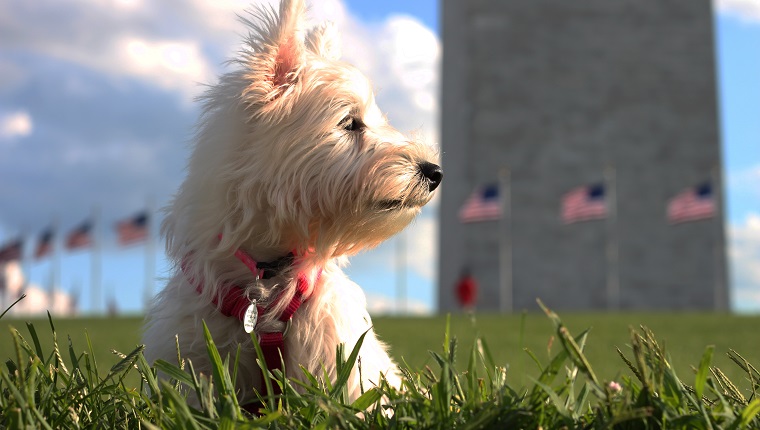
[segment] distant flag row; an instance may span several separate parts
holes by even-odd
[[[90,222],[87,221],[73,230],[67,235],[64,245],[67,250],[74,250],[86,247],[91,244],[90,228]],[[38,240],[34,254],[34,259],[39,259],[43,258],[52,252],[53,248],[53,242],[55,233],[53,228],[51,227],[43,231]]]
[[[115,226],[118,238],[118,243],[123,246],[130,245],[145,240],[148,235],[148,224],[149,216],[147,212],[141,212],[135,216],[118,222]],[[75,250],[88,247],[94,242],[92,236],[93,226],[92,221],[86,220],[68,233],[65,239],[64,245],[67,250]],[[52,252],[55,233],[53,228],[48,228],[41,233],[37,242],[34,254],[35,259],[43,258]],[[22,239],[16,239],[0,247],[0,264],[7,262],[21,259],[23,243]]]
[[[604,183],[596,183],[577,187],[563,194],[561,200],[560,219],[566,224],[607,218],[608,212],[607,201]],[[705,219],[713,217],[716,212],[716,205],[712,190],[712,185],[708,182],[696,186],[690,187],[668,200],[666,215],[669,223],[674,224]],[[501,200],[499,196],[499,188],[497,184],[490,184],[476,189],[468,198],[459,211],[459,220],[463,223],[497,220],[501,218],[502,214]]]

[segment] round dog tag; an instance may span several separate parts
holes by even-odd
[[[251,333],[254,329],[256,325],[258,317],[258,311],[254,300],[247,308],[245,312],[243,321],[245,333]]]

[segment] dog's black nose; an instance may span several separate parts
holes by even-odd
[[[443,173],[441,167],[435,164],[428,162],[422,162],[418,164],[421,172],[424,177],[428,180],[429,190],[431,192],[435,190],[439,186],[441,182],[443,177]]]

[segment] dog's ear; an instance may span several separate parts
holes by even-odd
[[[311,29],[306,37],[306,47],[312,52],[324,58],[331,60],[338,60],[341,55],[336,26],[331,22],[326,22]]]
[[[306,8],[303,0],[283,0],[280,5],[280,9],[274,33],[275,39],[274,53],[271,73],[273,86],[278,96],[287,90],[288,86],[292,85],[298,77],[298,73],[303,61],[305,46],[303,40],[303,31]]]
[[[252,28],[248,40],[250,48],[244,61],[246,72],[244,76],[248,83],[243,95],[251,105],[269,105],[268,108],[274,109],[273,101],[284,98],[297,82],[303,65],[306,51],[304,40],[304,33],[306,8],[303,0],[282,0],[278,14],[270,13],[263,9],[253,11],[256,21],[242,20]],[[262,113],[268,109],[262,109]]]

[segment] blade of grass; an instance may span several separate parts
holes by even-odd
[[[712,359],[714,348],[712,344],[705,349],[705,351],[703,354],[696,374],[695,385],[695,392],[698,398],[702,397],[707,379],[710,372],[710,366]]]
[[[269,411],[273,411],[276,410],[275,403],[275,399],[273,395],[273,388],[270,373],[267,367],[264,355],[255,332],[251,332],[251,339],[257,355],[257,361],[261,370],[263,382],[265,386],[267,395],[266,401]],[[263,399],[261,403],[264,403]]]
[[[446,317],[445,334],[444,332],[443,350],[444,356],[448,356],[450,351],[449,352],[450,334],[450,319],[451,315],[447,313]]]
[[[478,344],[478,352],[486,368],[487,376],[488,374],[489,379],[493,379],[493,370],[497,367],[489,346],[485,338],[481,336],[477,337]]]
[[[352,408],[359,411],[364,411],[377,402],[382,398],[382,394],[376,387],[372,387],[366,391],[354,401],[351,405]]]
[[[160,381],[162,392],[173,406],[174,417],[178,419],[178,427],[184,429],[189,429],[200,430],[186,401],[179,393],[175,391],[169,383],[165,381]]]
[[[238,414],[239,412],[239,407],[235,393],[234,385],[231,380],[228,369],[225,362],[221,358],[220,354],[213,340],[205,320],[203,323],[204,336],[208,355],[212,365],[212,375],[219,391],[219,397],[228,396],[238,408]]]
[[[193,387],[195,382],[191,376],[186,372],[178,368],[177,366],[165,361],[159,358],[153,365],[155,369],[166,374],[170,378],[174,379],[182,383],[187,385],[189,387]]]
[[[89,334],[86,330],[85,332],[85,337],[88,348],[89,353],[92,358],[92,363],[91,367],[88,359],[87,366],[88,372],[91,373],[91,379],[95,379],[99,376],[99,372],[96,357]]]
[[[351,372],[356,361],[362,344],[368,332],[373,329],[370,328],[359,337],[351,353],[348,358],[343,364],[338,375],[335,383],[330,393],[330,397],[332,398],[347,385]],[[339,361],[342,358],[338,357]]]
[[[562,322],[558,315],[545,306],[541,300],[537,298],[537,303],[553,323],[562,344],[565,348],[569,356],[576,364],[589,378],[596,386],[600,391],[602,387],[600,383],[581,348],[575,340],[570,334],[568,329]],[[585,340],[585,336],[589,330],[582,331],[580,339]]]
[[[539,381],[529,377],[536,385],[540,389],[545,392],[557,411],[557,412],[566,417],[569,417],[569,413],[565,406],[564,402],[560,399],[558,394],[549,386]]]
[[[722,370],[716,367],[712,367],[711,371],[717,381],[725,391],[728,396],[734,401],[743,405],[745,405],[748,403],[745,397],[732,381],[724,374]]]
[[[0,319],[14,306],[19,302],[25,298],[26,298],[26,294],[23,294],[9,306],[0,314]]]
[[[754,420],[756,416],[760,413],[760,399],[754,399],[743,409],[740,415],[739,420],[739,428],[745,428],[749,426],[750,422]]]
[[[28,322],[26,324],[28,330],[29,330],[35,349],[36,355],[42,359],[43,355],[41,344],[33,324],[32,324]]]

